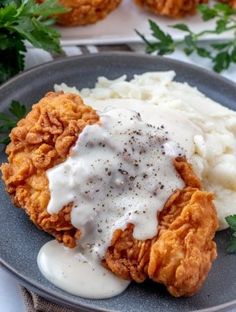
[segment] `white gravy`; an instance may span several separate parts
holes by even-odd
[[[82,254],[77,248],[73,249],[68,248],[59,243],[55,240],[52,240],[44,245],[39,252],[37,260],[40,270],[47,279],[55,285],[71,294],[93,299],[103,299],[115,296],[123,292],[131,282],[119,278],[109,271],[101,266],[96,260],[88,254]]]
[[[115,229],[125,228],[128,223],[135,224],[134,237],[141,240],[152,238],[157,233],[157,211],[163,208],[164,204],[168,198],[176,189],[185,186],[172,165],[173,157],[180,155],[182,151],[175,142],[169,140],[163,124],[157,127],[143,122],[137,112],[124,109],[113,109],[100,115],[101,125],[97,124],[91,126],[87,126],[81,134],[69,157],[61,164],[47,171],[51,198],[47,209],[50,214],[58,213],[66,204],[73,203],[71,218],[72,224],[82,232],[81,246],[91,244],[91,251],[103,258],[105,250],[108,247]]]
[[[89,98],[84,100],[87,104],[92,106],[93,108],[97,110],[99,114],[104,111],[118,108],[125,109],[129,109],[140,113],[141,117],[144,122],[149,123],[155,126],[163,125],[168,132],[169,139],[175,142],[178,142],[183,149],[184,153],[187,158],[191,158],[195,151],[194,140],[194,135],[203,135],[202,130],[193,123],[180,112],[172,109],[166,108],[151,104],[145,101],[140,100],[126,99],[115,99],[98,100]]]
[[[113,296],[119,293],[127,287],[127,282],[121,281],[114,275],[101,267],[101,261],[116,229],[123,229],[130,223],[135,225],[133,236],[137,239],[144,240],[156,236],[158,227],[157,212],[162,209],[169,196],[178,188],[183,188],[184,184],[174,168],[173,163],[173,158],[181,154],[192,155],[193,134],[200,132],[193,125],[182,118],[180,114],[175,114],[152,105],[137,104],[128,106],[131,110],[124,107],[109,109],[99,113],[100,117],[100,123],[86,127],[80,135],[68,158],[62,163],[47,171],[51,198],[47,209],[50,214],[58,213],[65,205],[72,203],[71,222],[76,228],[80,229],[82,234],[79,244],[79,249],[69,250],[55,242],[51,242],[42,247],[38,257],[38,264],[41,271],[46,278],[59,287],[71,293],[89,298],[105,298]],[[98,287],[100,283],[109,285],[109,291]],[[94,108],[103,109],[97,102]],[[135,106],[136,111],[132,110]]]

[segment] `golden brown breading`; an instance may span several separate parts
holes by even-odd
[[[150,278],[159,283],[166,285],[169,292],[176,297],[193,295],[200,289],[216,257],[216,245],[213,240],[218,224],[215,210],[212,201],[212,195],[208,193],[191,188],[187,188],[177,192],[167,203],[161,215],[160,230],[156,241],[151,248],[150,259],[148,270],[148,274]],[[179,213],[176,217],[177,210]]]
[[[65,26],[72,26],[92,24],[100,20],[105,18],[110,12],[114,10],[118,7],[122,0],[58,0],[62,5],[71,9],[68,13],[60,14],[57,16],[57,20],[58,24]],[[39,3],[45,1],[43,0],[38,0]]]
[[[191,15],[196,13],[196,9],[198,4],[202,3],[206,3],[209,1],[207,0],[187,0],[189,1],[183,0],[134,0],[136,4],[154,13],[154,14],[167,16],[173,18],[178,18],[183,17],[187,15]]]
[[[212,240],[218,225],[216,213],[212,201],[212,195],[202,191],[200,182],[184,158],[175,158],[174,166],[187,186],[182,190],[178,190],[171,196],[158,216],[159,226],[157,235],[152,239],[140,241],[133,238],[133,225],[129,224],[125,230],[116,230],[113,236],[111,244],[106,253],[103,264],[117,275],[125,279],[131,279],[139,283],[149,277],[158,282],[165,284],[174,296],[188,296],[193,294],[198,290],[205,279],[213,261],[216,256],[216,245]],[[9,163],[3,164],[1,168],[6,187],[15,204],[25,209],[31,219],[38,227],[51,234],[59,241],[70,247],[74,247],[80,236],[80,231],[73,227],[70,221],[71,204],[65,207],[57,214],[51,215],[47,213],[47,207],[50,197],[46,170],[62,162],[69,154],[71,148],[86,125],[97,123],[99,118],[95,111],[90,107],[86,106],[78,95],[51,92],[33,106],[32,110],[12,131],[10,136],[11,142],[7,148],[8,159]]]
[[[10,135],[11,141],[6,150],[9,163],[1,166],[2,171],[7,190],[16,205],[25,209],[34,223],[40,228],[56,237],[58,240],[71,247],[75,247],[75,242],[79,235],[79,231],[72,226],[70,220],[70,206],[66,207],[56,215],[49,215],[46,210],[50,197],[48,186],[48,181],[46,175],[46,170],[65,160],[69,153],[70,148],[76,141],[79,134],[86,125],[96,123],[99,118],[95,111],[92,108],[85,105],[79,96],[71,94],[55,93],[51,92],[41,99],[38,104],[34,105],[31,112],[22,120],[18,123],[17,127],[13,129]]]
[[[218,221],[215,209],[212,202],[213,196],[209,193],[200,190],[201,186],[199,179],[194,174],[190,165],[182,158],[176,158],[174,164],[176,169],[184,181],[187,186],[182,190],[177,190],[168,200],[158,217],[159,225],[158,235],[151,240],[140,241],[133,238],[133,225],[129,224],[125,231],[118,230],[114,233],[112,242],[106,253],[105,260],[105,265],[117,275],[125,279],[132,279],[137,282],[141,282],[148,278],[166,285],[170,293],[174,296],[190,296],[197,292],[206,278],[213,261],[216,257],[216,245],[213,241],[214,236],[218,226]]]
[[[132,224],[128,224],[127,228],[124,231],[120,230],[116,230],[113,235],[111,245],[107,250],[103,264],[119,277],[129,280],[133,280],[139,283],[144,281],[148,276],[148,268],[150,257],[150,252],[152,244],[156,239],[143,241],[134,239],[133,234],[133,230],[134,226]]]

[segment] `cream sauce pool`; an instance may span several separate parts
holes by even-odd
[[[105,268],[95,259],[88,254],[81,252],[78,248],[72,249],[65,247],[54,239],[45,244],[41,249],[38,255],[38,265],[40,270],[49,281],[58,287],[74,295],[77,295],[85,298],[96,299],[103,299],[115,296],[123,292],[128,286],[130,282],[119,278]]]
[[[110,101],[104,108],[102,103],[97,102],[93,105],[97,110],[100,116],[100,123],[95,125],[87,126],[80,135],[68,158],[61,164],[47,171],[51,198],[47,209],[50,214],[58,213],[66,204],[73,203],[71,214],[71,221],[74,226],[82,231],[78,249],[70,250],[55,242],[50,242],[43,246],[38,256],[38,266],[45,277],[57,286],[71,293],[88,298],[106,298],[119,294],[128,286],[128,282],[121,280],[101,266],[101,261],[116,229],[125,229],[128,223],[135,224],[133,236],[137,239],[143,240],[151,238],[157,234],[158,223],[157,218],[157,212],[161,210],[169,196],[177,189],[185,186],[173,166],[173,158],[179,155],[191,155],[193,148],[192,138],[199,130],[179,114],[150,105],[139,103],[118,106],[116,102]],[[108,286],[99,287],[99,284]]]

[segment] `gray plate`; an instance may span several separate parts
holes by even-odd
[[[229,232],[225,231],[218,234],[216,239],[218,246],[219,255],[202,290],[192,298],[185,298],[177,299],[170,297],[163,287],[151,282],[147,282],[141,285],[133,284],[120,296],[107,300],[89,300],[71,295],[53,286],[41,275],[37,267],[36,260],[37,254],[41,246],[52,238],[36,228],[28,219],[22,210],[14,208],[4,190],[4,186],[1,181],[0,188],[0,196],[1,200],[0,211],[1,215],[0,238],[0,253],[2,265],[11,273],[20,280],[22,284],[52,301],[83,311],[116,311],[135,312],[144,311],[149,312],[153,311],[157,312],[194,311],[228,311],[236,306],[236,256],[226,254],[225,247],[229,237]],[[0,99],[1,111],[7,110],[8,105],[12,99],[20,100],[30,106],[37,101],[48,91],[53,89],[54,83],[65,82],[70,85],[74,85],[80,88],[93,86],[98,76],[105,76],[111,78],[116,78],[126,73],[130,79],[135,74],[140,74],[147,71],[168,70],[175,70],[177,74],[176,81],[187,82],[215,100],[226,106],[236,110],[236,88],[234,84],[214,74],[190,65],[164,58],[118,53],[115,54],[108,54],[69,58],[46,64],[30,70],[11,80],[0,88]],[[0,162],[5,160],[4,151],[0,150]]]

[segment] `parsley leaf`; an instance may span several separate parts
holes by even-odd
[[[184,39],[176,43],[168,33],[163,32],[161,28],[153,21],[149,21],[149,25],[152,32],[153,40],[149,41],[142,34],[137,31],[135,32],[139,35],[146,45],[146,53],[155,53],[162,55],[173,53],[176,49],[178,47],[182,48],[186,55],[189,55],[195,53],[201,57],[205,58],[209,58],[212,62],[214,70],[219,73],[229,68],[232,63],[236,63],[236,21],[235,19],[236,9],[230,7],[228,4],[218,3],[213,6],[209,6],[205,4],[198,5],[198,10],[202,17],[203,21],[215,20],[215,28],[213,29],[205,30],[195,34],[186,24],[178,24],[171,26],[171,27],[176,29],[185,33]],[[208,34],[215,34],[217,35],[226,32],[231,31],[235,30],[233,39],[222,43],[215,43],[209,44],[209,48],[206,48],[201,45],[201,38]]]
[[[233,215],[226,217],[226,220],[231,230],[232,234],[232,238],[231,238],[227,247],[227,251],[230,253],[236,253],[236,215]]]
[[[9,110],[9,114],[1,113],[0,114],[0,144],[8,144],[10,141],[9,136],[8,136],[10,131],[17,125],[18,121],[25,117],[27,111],[26,110],[26,106],[17,101],[13,100],[10,105]]]
[[[226,69],[228,69],[230,65],[231,61],[231,59],[228,51],[224,51],[217,54],[216,55],[213,59],[214,66],[213,69],[217,72],[219,73]]]
[[[216,10],[213,8],[207,6],[207,5],[204,4],[200,6],[199,5],[198,10],[201,14],[204,21],[208,21],[216,17],[217,13],[216,15]]]
[[[55,21],[51,16],[69,11],[58,3],[58,0],[46,0],[41,4],[36,3],[36,0],[2,0],[0,3],[0,84],[24,69],[24,61],[26,49],[25,46],[25,40],[29,41],[34,46],[55,53],[61,53],[60,40],[59,41],[60,35],[56,30],[50,27]]]
[[[226,220],[230,228],[235,232],[236,232],[236,215],[232,215],[227,217],[226,216]]]
[[[9,34],[6,33],[8,32],[3,31],[1,32],[0,33],[0,83],[4,82],[5,81],[16,74],[24,69],[24,54],[26,50],[25,45],[21,38],[21,36],[16,33],[9,32]]]
[[[136,30],[136,32],[143,40],[146,44],[146,52],[148,53],[152,53],[158,50],[158,54],[161,55],[169,54],[174,52],[174,42],[172,38],[169,34],[165,34],[161,29],[154,21],[150,20],[149,21],[149,25],[152,31],[152,36],[158,40],[156,43],[152,43],[149,41],[141,34]]]
[[[236,251],[236,237],[232,237],[229,243],[228,242],[227,251],[229,253],[235,253]]]
[[[66,10],[65,8],[58,4],[58,1],[56,0],[45,1],[41,4],[35,4],[35,2],[31,0],[28,2],[29,11],[33,14],[37,16],[45,17],[49,17],[56,14],[60,14],[65,12]]]
[[[25,116],[26,114],[26,109],[25,105],[24,105],[17,101],[13,100],[11,103],[9,110],[15,117],[19,120]]]
[[[184,24],[176,24],[171,27],[182,31],[184,31],[190,33],[191,33],[191,32],[188,26]]]

